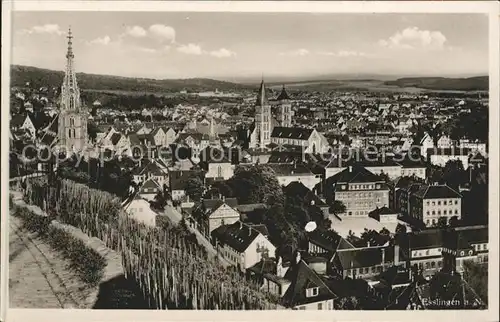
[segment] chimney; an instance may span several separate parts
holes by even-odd
[[[240,220],[239,222],[239,229],[241,230],[243,226],[242,222]]]
[[[248,235],[250,238],[252,230],[252,228],[250,226],[246,226],[248,227]]]
[[[225,201],[225,197],[226,196],[222,195],[222,200]]]
[[[352,166],[348,166],[350,167],[348,168],[350,173],[352,172]]]

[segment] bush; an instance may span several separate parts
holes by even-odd
[[[22,220],[24,228],[32,232],[38,233],[41,238],[57,251],[61,253],[64,258],[70,261],[70,268],[76,271],[81,280],[90,286],[96,286],[102,278],[104,269],[106,265],[106,260],[98,253],[94,250],[87,247],[84,242],[78,239],[65,230],[50,225],[51,221],[49,217],[42,217],[34,214],[26,208],[17,208],[14,214]]]

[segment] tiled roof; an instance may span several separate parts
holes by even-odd
[[[321,247],[333,255],[334,252],[336,252],[341,240],[343,238],[333,231],[329,230],[328,231],[315,229],[314,231],[307,233],[308,238],[310,242]]]
[[[269,236],[269,233],[266,225],[264,224],[247,224],[250,226],[254,229],[258,231],[263,235],[265,236]]]
[[[418,197],[424,199],[435,199],[456,198],[462,198],[461,194],[446,185],[422,185],[418,191],[413,194]]]
[[[166,174],[156,162],[157,161],[150,161],[146,159],[144,159],[142,164],[138,167],[133,170],[133,174],[136,175],[148,174],[152,174],[156,176],[165,176]]]
[[[293,307],[300,305],[337,298],[336,294],[328,286],[315,271],[310,268],[302,259],[298,264],[292,265],[287,271],[284,278],[292,282],[282,298],[282,304],[287,307]],[[318,296],[306,297],[306,289],[314,287],[318,287]]]
[[[379,182],[383,181],[374,174],[363,167],[358,166],[354,166],[350,168],[347,168],[331,177],[326,180],[330,182],[353,183],[366,183]]]
[[[268,207],[266,204],[262,203],[257,203],[253,204],[240,204],[236,206],[236,209],[241,213],[249,213],[254,211],[258,209],[267,209]]]
[[[272,169],[273,169],[277,176],[285,176],[306,175],[314,175],[310,170],[309,168],[303,165],[283,164],[266,164],[266,166]]]
[[[272,151],[268,161],[267,163],[271,163],[270,164],[274,163],[278,164],[279,163],[288,163],[299,162],[301,161],[303,156],[300,152],[275,151]]]
[[[325,202],[324,202],[314,193],[309,189],[301,182],[294,181],[290,183],[283,189],[286,195],[293,196],[299,196],[304,199],[305,204],[311,204],[311,202],[314,202],[314,205],[319,206],[317,207],[327,206]]]
[[[213,231],[212,232],[212,236],[219,241],[222,245],[227,245],[238,252],[243,253],[261,232],[259,230],[255,229],[248,225],[239,221],[235,223],[230,225],[224,225],[220,226]]]
[[[111,137],[111,141],[113,145],[116,145],[118,143],[122,136],[120,133],[113,133]]]
[[[130,139],[131,146],[137,146],[141,145],[141,142],[138,135],[136,133],[132,133],[128,135],[129,141]]]
[[[265,274],[276,274],[277,268],[277,263],[275,258],[265,258],[267,259],[263,259],[257,263],[253,266],[247,269],[258,274],[264,275]]]
[[[270,137],[288,139],[293,139],[308,140],[311,135],[313,131],[313,129],[309,129],[296,127],[282,127],[276,126],[278,127],[274,127]]]
[[[205,210],[208,211],[214,210],[218,208],[223,204],[225,204],[232,208],[236,208],[238,206],[238,202],[236,198],[227,198],[223,199],[203,199],[202,204]]]
[[[19,115],[15,115],[10,121],[10,126],[14,128],[22,126],[26,118],[26,115],[17,114]]]
[[[286,91],[284,84],[281,91],[281,92],[277,98],[278,101],[286,100],[290,100],[290,98],[287,92]]]
[[[190,170],[186,171],[170,171],[169,173],[170,187],[171,190],[185,190],[187,180],[191,178],[196,176],[200,177],[203,181],[204,177],[204,173],[200,171],[193,170]]]
[[[376,215],[374,216],[387,215],[392,215],[397,214],[397,212],[393,210],[388,208],[389,207],[383,206],[385,207],[378,208],[378,207],[374,210],[369,213],[369,216]]]
[[[147,180],[146,180],[142,186],[141,185],[141,190],[144,189],[161,189],[160,185],[158,183],[155,179],[151,178]]]
[[[394,246],[383,246],[381,247],[374,247],[358,248],[339,250],[337,251],[336,256],[338,259],[343,270],[344,269],[359,268],[366,267],[370,267],[382,264],[382,258],[384,257],[385,264],[393,262],[394,258]]]
[[[471,244],[482,243],[486,243],[489,241],[488,226],[482,225],[481,226],[463,227],[459,227],[455,229],[459,236],[470,243]]]
[[[409,240],[409,244],[410,250],[426,249],[435,248],[439,248],[443,246],[443,231],[439,229],[428,229],[417,232],[413,232],[408,234]]]

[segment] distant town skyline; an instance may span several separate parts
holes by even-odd
[[[12,63],[56,70],[64,70],[67,31],[70,25],[73,33],[76,71],[85,73],[162,79],[203,77],[230,80],[256,79],[263,75],[268,79],[311,79],[337,75],[426,76],[438,76],[459,77],[477,75],[488,75],[488,16],[478,14],[365,14],[257,13],[211,13],[93,12],[15,12],[13,16]]]

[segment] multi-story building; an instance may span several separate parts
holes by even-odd
[[[488,262],[488,226],[468,226],[466,227],[457,227],[447,232],[440,229],[428,229],[408,234],[408,244],[400,246],[400,257],[411,267],[416,266],[422,272],[424,276],[431,276],[436,272],[442,269],[448,269],[451,267],[446,267],[445,260],[451,260],[448,265],[460,272],[463,270],[463,265],[465,261],[471,261],[481,263]]]
[[[390,189],[386,182],[365,168],[358,166],[349,166],[348,168],[337,174],[325,180],[324,192],[328,194],[332,193],[334,199],[340,201],[345,205],[346,209],[345,213],[337,214],[341,216],[360,216],[367,217],[370,212],[378,207],[390,206]],[[332,196],[324,196],[329,200]]]
[[[223,256],[226,260],[243,272],[265,258],[271,257],[269,255],[275,254],[276,248],[267,238],[268,234],[267,229],[264,225],[249,225],[239,221],[229,225],[223,225],[218,227],[212,231],[211,236],[216,248]]]
[[[439,217],[446,217],[448,222],[451,217],[461,218],[461,203],[462,195],[447,185],[418,185],[420,186],[409,194],[409,202],[410,216],[423,222],[427,227],[437,224]]]

